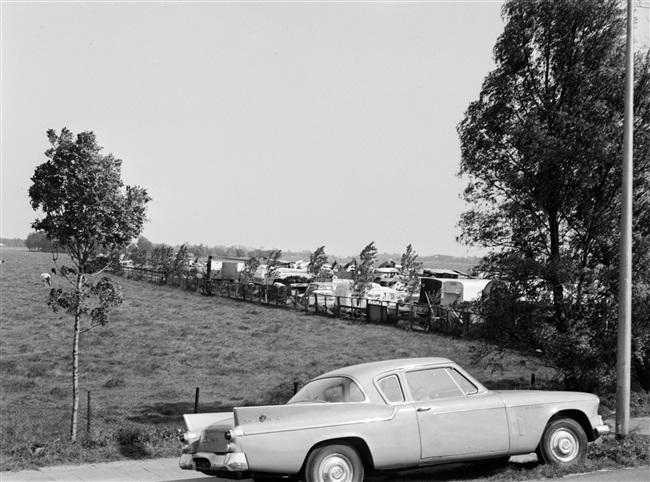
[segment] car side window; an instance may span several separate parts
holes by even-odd
[[[405,373],[411,396],[414,401],[424,401],[461,396],[465,394],[454,381],[444,368],[431,368],[433,369],[418,370]]]
[[[473,394],[478,392],[478,388],[466,378],[456,370],[449,368],[451,369],[446,369],[450,375],[464,393],[468,395]]]
[[[378,381],[379,388],[385,397],[389,402],[394,403],[402,402],[405,400],[399,380],[396,375],[391,375]]]

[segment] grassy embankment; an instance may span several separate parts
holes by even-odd
[[[288,310],[263,307],[217,297],[208,297],[174,288],[121,279],[125,300],[107,328],[96,328],[81,335],[81,399],[80,442],[74,445],[66,441],[71,397],[70,365],[72,320],[64,313],[54,314],[46,304],[49,288],[42,285],[39,275],[53,267],[50,254],[3,248],[1,284],[2,324],[1,352],[2,384],[0,403],[3,414],[0,470],[15,470],[26,467],[178,455],[179,447],[173,430],[183,426],[181,414],[193,411],[195,390],[200,387],[200,412],[228,409],[237,405],[281,403],[292,395],[293,386],[327,370],[351,364],[380,359],[422,356],[443,356],[455,360],[491,388],[518,388],[525,385],[534,371],[540,384],[551,383],[553,374],[513,354],[499,369],[470,366],[471,341],[398,330],[393,327],[331,319]],[[88,390],[92,396],[91,432],[86,436],[85,407]],[[54,276],[52,285],[63,287],[64,279]]]

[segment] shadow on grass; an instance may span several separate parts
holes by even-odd
[[[118,452],[123,456],[127,458],[136,460],[148,458],[152,455],[142,443],[136,443],[134,444],[118,444]]]
[[[149,405],[144,405],[131,415],[127,417],[128,421],[141,424],[156,425],[183,424],[183,414],[190,414],[194,413],[194,403],[182,402],[160,402]],[[233,405],[211,404],[199,404],[198,413],[229,412],[233,409]]]

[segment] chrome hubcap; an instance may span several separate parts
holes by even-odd
[[[579,451],[579,443],[575,435],[571,431],[565,430],[559,430],[554,433],[551,439],[551,449],[556,458],[564,462],[572,461],[577,455]]]
[[[319,471],[321,482],[349,482],[352,480],[353,472],[352,465],[347,458],[339,454],[334,454],[324,459],[321,463]]]

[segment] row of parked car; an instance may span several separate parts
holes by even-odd
[[[337,280],[317,282],[310,283],[304,293],[298,295],[298,300],[302,305],[306,304],[310,307],[319,306],[326,308],[333,308],[336,306],[364,308],[368,302],[373,303],[379,303],[396,306],[398,302],[406,302],[409,294],[405,291],[400,291],[390,287],[382,286],[377,283],[372,283],[371,288],[363,299],[354,296],[353,287],[353,281],[348,279]]]

